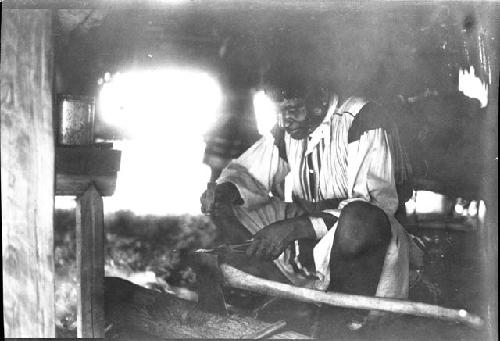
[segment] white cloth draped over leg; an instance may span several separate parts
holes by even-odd
[[[408,294],[409,262],[409,235],[394,217],[390,217],[392,236],[385,258],[379,282],[377,287],[376,296],[381,297],[406,298]],[[330,258],[337,222],[316,245],[313,250],[317,279],[304,278],[301,274],[296,273],[288,261],[289,254],[287,250],[274,261],[280,271],[295,285],[325,291],[330,283]],[[276,221],[295,217],[304,213],[298,206],[292,203],[286,203],[276,198],[270,198],[268,203],[260,207],[250,210],[240,207],[235,208],[235,214],[245,227],[253,234],[264,227]]]

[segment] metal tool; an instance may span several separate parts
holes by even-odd
[[[201,248],[194,251],[194,253],[203,253],[218,254],[230,252],[239,253],[245,253],[247,249],[251,244],[253,240],[252,239],[240,244],[234,244],[230,245],[224,244],[218,246],[214,248],[207,249]]]

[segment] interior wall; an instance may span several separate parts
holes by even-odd
[[[53,231],[54,172],[54,139],[52,121],[52,89],[53,57],[52,10],[4,10],[2,12],[1,44],[1,166],[2,244],[3,300],[3,318],[6,337],[55,337]]]

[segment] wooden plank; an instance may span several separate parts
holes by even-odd
[[[4,10],[1,14],[1,117],[0,121],[1,129],[1,195],[2,241],[3,329],[6,338],[55,338],[54,283],[53,207],[54,181],[54,136],[52,126],[52,72],[51,68],[53,48],[50,10],[36,10],[22,11]]]
[[[78,175],[56,174],[55,195],[79,196],[85,193],[85,192],[92,183],[96,187],[102,196],[112,196],[115,190],[117,174],[115,173],[111,175]]]
[[[56,147],[55,164],[56,174],[79,175],[111,175],[116,173],[120,168],[121,151],[109,149],[104,149],[98,146],[74,146],[70,147]]]
[[[95,186],[91,185],[85,193],[77,199],[76,222],[77,260],[78,283],[80,284],[78,292],[77,317],[77,336],[85,338],[99,338],[104,337],[104,226],[103,205],[102,198]]]

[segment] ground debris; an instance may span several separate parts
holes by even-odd
[[[106,325],[113,324],[114,334],[129,330],[148,333],[154,336],[164,338],[240,338],[263,330],[272,324],[238,315],[223,316],[202,311],[195,303],[183,300],[168,294],[164,294],[138,286],[128,281],[119,278],[107,277],[105,281],[105,307]],[[309,338],[305,335],[288,332],[287,336],[294,335],[303,338]]]

